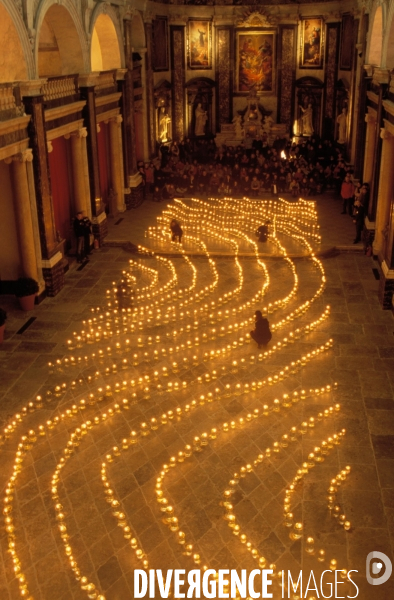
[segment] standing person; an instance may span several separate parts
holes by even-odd
[[[272,338],[272,335],[269,326],[269,322],[262,314],[260,310],[256,310],[255,313],[255,329],[249,333],[251,337],[257,343],[259,348],[268,344]]]
[[[84,253],[85,257],[91,254],[90,237],[90,236],[92,232],[92,224],[88,217],[82,213],[83,217],[82,221],[84,226]]]
[[[361,241],[361,236],[363,229],[364,225],[364,221],[365,209],[360,200],[358,199],[354,202],[353,213],[353,223],[355,223],[356,233],[356,237],[353,243],[356,244]]]
[[[181,228],[179,223],[174,219],[170,222],[170,227],[172,235],[172,241],[176,242],[176,238],[178,238],[179,243],[181,243],[182,235],[183,235],[183,231]]]
[[[269,232],[268,224],[269,226],[270,221],[267,220],[266,222],[257,229],[256,234],[257,237],[259,242],[266,242]]]
[[[353,204],[353,200],[355,189],[354,185],[351,180],[349,173],[347,173],[342,183],[341,188],[341,197],[343,201],[343,209],[341,214],[345,214],[347,213],[352,217]]]
[[[77,241],[77,262],[81,264],[84,257],[84,250],[85,230],[85,226],[83,220],[83,212],[79,211],[74,219],[73,224],[73,228]]]
[[[145,175],[145,191],[146,195],[151,194],[154,186],[154,167],[153,163],[145,163],[144,167]]]

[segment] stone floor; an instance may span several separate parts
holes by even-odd
[[[258,568],[290,569],[295,577],[302,568],[306,580],[313,569],[317,580],[324,568],[353,569],[361,600],[393,598],[394,580],[372,588],[365,579],[365,558],[370,551],[381,551],[393,560],[394,512],[394,323],[392,314],[379,308],[373,261],[352,246],[353,227],[348,217],[339,215],[340,201],[328,196],[318,199],[317,210],[323,238],[321,246],[311,242],[314,252],[324,257],[317,263],[290,237],[278,232],[280,244],[291,249],[292,262],[285,261],[273,242],[268,242],[257,263],[250,246],[235,236],[240,249],[238,264],[228,243],[206,232],[199,236],[213,253],[210,262],[197,242],[185,238],[186,257],[168,242],[143,235],[165,206],[148,203],[124,216],[120,225],[110,225],[109,245],[95,252],[82,271],[74,267],[67,273],[65,289],[55,298],[47,299],[30,314],[37,319],[21,334],[17,333],[30,316],[18,311],[13,298],[1,298],[1,303],[9,312],[5,339],[0,351],[0,415],[3,431],[0,478],[6,521],[1,527],[0,598],[6,600],[22,597],[50,600],[94,598],[125,600],[134,598],[133,569]],[[266,350],[246,342],[255,308],[267,307],[274,338]],[[162,257],[140,257],[115,244],[129,241],[161,251]],[[338,596],[355,596],[355,588],[349,582],[339,587]],[[126,294],[114,294],[113,281],[119,289],[136,290],[133,305]],[[349,465],[351,471],[328,492],[332,479]],[[327,281],[323,293],[317,293],[322,280],[321,265]],[[122,271],[130,272],[131,278],[120,286]],[[274,583],[274,599],[283,597],[278,584]],[[312,590],[305,596],[310,600],[320,596]],[[351,522],[346,532],[340,520]],[[303,523],[299,534],[295,523]]]

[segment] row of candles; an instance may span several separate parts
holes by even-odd
[[[340,405],[336,404],[306,421],[301,423],[299,427],[293,426],[288,434],[282,435],[281,440],[275,442],[262,453],[258,454],[254,460],[240,467],[229,482],[228,487],[224,492],[222,504],[225,510],[225,519],[232,532],[247,549],[257,562],[260,569],[270,568],[276,575],[277,567],[275,563],[268,564],[266,559],[242,531],[235,514],[235,508],[231,502],[232,497],[241,480],[257,470],[260,464],[275,457],[291,443],[297,441],[299,435],[304,435],[322,421],[340,411]],[[185,556],[191,556],[194,563],[201,568],[201,557],[194,546],[188,542],[185,532],[179,529],[179,520],[175,515],[173,507],[168,505],[168,500],[164,497],[163,486],[164,479],[171,473],[171,468],[175,467],[191,456],[205,449],[209,443],[217,437],[217,429],[208,434],[203,434],[199,437],[194,437],[194,446],[186,446],[184,452],[180,452],[176,461],[173,457],[168,464],[164,464],[160,475],[157,479],[155,488],[156,498],[164,515],[163,521],[176,535],[177,541],[183,547]],[[300,468],[285,492],[284,513],[284,525],[292,530],[289,536],[292,541],[302,539],[304,532],[304,528],[301,522],[294,522],[294,516],[290,511],[292,498],[297,486],[314,466],[323,461],[332,449],[341,442],[347,430],[343,429],[338,433],[321,442],[321,446],[317,446]],[[280,411],[281,407],[288,408],[299,401],[297,393],[292,397],[285,393],[281,403],[277,402],[271,409],[276,412]],[[315,555],[314,540],[311,536],[305,540],[305,551],[311,555]],[[350,467],[348,466],[335,478],[344,481],[350,472]],[[325,549],[320,549],[317,553],[318,562],[325,562]],[[247,415],[246,420],[250,422],[259,416],[258,410]],[[330,562],[330,569],[335,570],[337,566],[337,560],[333,558]],[[105,485],[109,485],[105,465],[101,473],[105,472]],[[278,572],[278,584],[281,585],[282,575]],[[350,523],[346,522],[345,531],[350,530]],[[228,432],[229,428],[223,424],[223,432]],[[209,566],[203,565],[202,570],[207,570]],[[343,570],[344,578],[347,570]],[[326,391],[330,391],[330,386],[327,387]],[[147,563],[144,567],[149,568]]]
[[[248,241],[253,244],[254,244],[255,249],[257,249],[257,247],[256,243],[251,240]],[[142,248],[141,248],[141,250],[147,250]],[[115,283],[114,285],[116,285]]]
[[[266,306],[264,312],[269,312],[280,306],[283,306],[284,302],[288,301],[289,297],[284,300],[277,300],[274,304],[270,304],[267,310]],[[287,316],[285,320],[283,320],[277,325],[273,324],[273,329],[282,325],[288,320],[293,319],[297,314],[297,308],[296,311]],[[10,429],[13,430],[21,418],[18,413],[15,420],[11,421],[10,425],[11,425]],[[133,364],[135,365],[139,364],[139,360],[136,354],[134,354],[133,359]],[[127,339],[123,350],[128,351],[130,348],[130,344]],[[116,346],[117,351],[121,351],[122,349],[119,343],[117,343]],[[125,358],[123,362],[123,367],[126,367],[128,364]],[[159,358],[159,355],[157,351],[155,351],[154,356],[155,358]],[[27,408],[21,411],[21,414],[27,414]],[[5,433],[6,435],[10,433],[10,431],[7,426]],[[99,351],[98,356],[99,357],[103,355],[103,351]],[[290,333],[289,337],[289,341],[292,341],[292,334]],[[72,356],[70,362],[71,365],[74,361],[74,358]],[[321,293],[321,289],[317,292],[317,296]],[[287,340],[285,337],[284,344],[286,344]],[[62,388],[66,388],[65,384],[63,384]],[[95,353],[93,353],[92,357],[95,358]],[[320,262],[319,268],[323,268],[322,267]],[[32,406],[28,407],[31,411]],[[246,306],[250,303],[247,301]],[[61,361],[57,361],[57,362],[61,364]],[[296,335],[298,332],[296,329]],[[148,339],[148,345],[149,343],[149,337]],[[224,348],[221,352],[223,353]],[[178,348],[175,349],[178,351]],[[308,300],[306,304],[308,304]],[[184,347],[180,349],[184,349]],[[65,359],[66,361],[69,359]],[[29,404],[32,405],[32,403]]]
[[[99,331],[95,331],[92,326],[92,322],[89,322],[90,328],[89,333],[86,334],[88,342],[93,343],[95,338],[91,336],[97,335],[98,340],[101,339],[101,336],[107,334],[107,338],[109,333],[101,330],[101,326],[99,326]],[[313,301],[320,296],[324,288],[325,278],[323,274],[322,278],[322,282],[320,287],[311,301]],[[294,287],[292,291],[284,301],[285,303],[288,302],[294,293]],[[320,269],[322,268],[321,263],[316,257],[312,256],[312,259],[317,262]],[[78,336],[75,334],[79,343],[84,340],[83,336]],[[283,305],[283,301],[277,303],[277,306]],[[138,326],[143,327],[143,322],[140,322]],[[107,320],[106,327],[111,326]],[[248,322],[252,322],[252,317],[250,317]],[[123,323],[127,317],[123,316]],[[309,301],[303,305],[307,305],[311,302]],[[71,340],[68,344],[72,345]],[[85,332],[82,333],[85,334]]]
[[[276,303],[276,307],[281,306],[283,306],[284,303],[289,300],[289,297],[283,301],[282,300],[278,301],[275,302],[273,306],[269,304],[268,311],[269,313],[270,306],[273,311],[275,309],[275,305]],[[291,318],[293,317],[293,313],[291,313],[288,318],[292,319]],[[24,410],[26,411],[22,411],[22,414],[26,413],[28,411]],[[128,347],[127,341],[126,344],[125,348],[127,351],[127,345]],[[248,303],[245,303],[245,306],[249,305],[249,301]],[[250,321],[252,319],[249,319],[249,323]],[[148,344],[149,342],[149,337],[148,339]],[[275,328],[275,325],[272,327]],[[265,310],[267,310],[266,307]],[[119,346],[119,344],[116,345]],[[264,307],[263,310],[264,312]],[[72,358],[71,361],[72,363]]]
[[[17,477],[21,470],[24,456],[40,438],[59,425],[62,421],[71,418],[87,408],[87,402],[82,399],[78,405],[74,405],[53,419],[38,427],[38,434],[33,429],[21,438],[15,458],[13,473],[7,485],[4,503],[4,513],[6,517],[6,529],[8,536],[10,553],[14,563],[15,572],[18,579],[22,597],[30,598],[25,576],[23,575],[21,563],[16,553],[15,530],[12,517],[12,505]],[[74,435],[70,439],[59,462],[52,481],[52,489],[53,499],[61,516],[59,528],[67,555],[70,559],[71,566],[82,586],[92,595],[87,597],[103,600],[104,596],[98,593],[93,583],[89,582],[86,577],[82,575],[73,555],[61,505],[59,501],[57,485],[60,476],[60,472],[73,453],[73,449],[77,444],[78,439],[87,433],[89,429],[114,416],[117,412],[128,409],[130,404],[125,397],[121,403],[115,402],[113,406],[92,420],[88,419],[75,429]],[[183,411],[181,407],[162,415],[160,419],[152,418],[149,424],[144,422],[140,426],[140,431],[131,431],[129,439],[122,440],[122,450],[126,450],[137,442],[162,426],[166,425],[175,418],[178,420],[200,405],[221,398],[220,388],[216,388],[215,395],[200,396],[199,402],[193,400],[190,404],[186,404]],[[237,422],[223,423],[223,432],[229,431],[243,426],[252,419],[259,416],[259,410],[255,409]],[[279,375],[267,378],[261,382],[261,387],[289,376],[291,365],[287,365]],[[104,398],[112,396],[112,390],[99,390],[99,396],[89,398],[89,404],[93,405]],[[268,416],[271,411],[278,412],[280,408],[280,401],[275,399],[271,407],[264,405],[262,415]],[[120,455],[119,446],[115,446],[112,453],[106,456],[107,462],[112,462],[116,456]],[[311,359],[317,357],[321,351],[326,351],[331,347],[329,343],[315,350],[311,355]],[[228,383],[222,396],[231,397],[231,390]],[[289,406],[287,394],[283,396],[283,406]],[[306,399],[306,392],[302,390],[299,396],[301,400]],[[137,558],[145,560],[145,554],[136,553]],[[315,394],[326,391],[322,388],[314,390]],[[292,397],[297,402],[298,394],[296,391]],[[326,390],[330,392],[331,386],[327,386]],[[174,463],[177,459],[173,458],[170,462]],[[202,434],[201,439],[205,439],[206,435]],[[137,544],[135,550],[141,550]],[[211,435],[216,433],[211,431]]]
[[[9,481],[8,492],[6,496],[5,508],[12,506],[13,494],[17,476],[20,472],[23,459],[24,452],[29,450],[33,444],[55,426],[59,424],[65,419],[76,416],[75,415],[86,409],[86,401],[82,400],[79,405],[73,404],[71,408],[65,411],[44,425],[39,426],[37,434],[32,429],[27,436],[23,436],[21,443],[18,448],[18,453],[15,462],[13,475]],[[128,407],[129,403],[128,399],[123,399],[121,404],[115,402],[114,407],[92,421],[88,420],[83,423],[79,429],[84,433],[80,434],[77,430],[73,433],[76,437],[72,438],[64,452],[64,456],[59,462],[59,469],[55,472],[53,482],[53,498],[58,506],[57,510],[58,516],[63,514],[59,499],[57,496],[57,486],[62,468],[66,461],[72,454],[72,446],[77,446],[78,435],[84,435],[88,429],[111,417],[120,410]],[[28,597],[28,592],[26,582],[22,573],[20,562],[16,554],[15,545],[15,533],[11,515],[12,509],[7,512],[7,519],[11,519],[7,524],[9,536],[9,546],[10,552],[16,566],[15,571],[17,573],[22,597]],[[169,422],[174,418],[174,411],[169,411],[169,413],[163,420],[163,414],[160,420],[153,420],[150,424],[141,424],[141,432],[131,432],[130,443],[132,446],[137,439],[141,439],[148,433]],[[252,382],[250,390],[259,389],[259,383],[263,385],[273,383],[282,379],[290,374],[298,365],[294,362],[292,367],[289,366],[273,377],[267,378],[264,382],[257,382],[254,387]],[[81,588],[87,591],[89,597],[102,599],[105,596],[100,595],[93,584],[89,582],[81,575],[80,580]],[[198,401],[192,401],[190,405],[186,405],[184,410],[185,414],[200,404],[211,401],[221,396],[218,393],[210,397],[208,393],[206,400],[203,394]],[[67,556],[72,556],[72,550],[69,544],[69,540],[65,529],[64,520],[61,516],[58,520],[62,529],[60,529],[63,541],[65,542],[65,548]],[[301,365],[305,364],[310,358],[314,358],[322,351],[326,350],[331,346],[330,342],[313,352],[297,361]],[[95,399],[91,393],[88,403],[93,405],[104,397],[111,397],[112,392],[108,385],[105,390],[101,390],[102,394]],[[223,431],[229,431],[239,426],[244,426],[244,421],[242,417],[238,425],[234,421],[227,425],[227,429],[223,423]],[[42,399],[37,397],[35,405],[31,406],[26,410],[21,411],[22,415],[26,415],[29,411],[42,406]],[[107,459],[110,463],[114,456],[118,456],[119,448],[113,448],[113,455],[108,455]],[[230,397],[232,393],[238,393],[236,389],[226,389],[223,395],[226,397]],[[15,426],[22,421],[23,417],[19,414],[18,418],[15,416]],[[79,358],[74,360],[69,359],[69,364],[80,363]],[[123,450],[129,447],[128,443],[123,440],[122,445]],[[265,405],[263,414],[269,414],[269,409]],[[249,412],[245,419],[247,423],[251,418]],[[176,419],[180,418],[181,412],[176,411]],[[241,393],[247,393],[248,387],[245,386]],[[66,386],[63,383],[59,388],[64,391]],[[110,311],[119,309],[108,307],[109,312]],[[268,356],[272,355],[272,350],[266,355]],[[115,392],[121,391],[115,387]],[[76,577],[80,575],[76,570]],[[8,432],[10,435],[14,428]],[[134,539],[132,547],[136,544]],[[283,302],[279,305],[283,308]],[[219,356],[215,352],[214,357]],[[275,410],[275,402],[272,409]],[[173,390],[176,391],[175,384]],[[202,436],[202,441],[206,438]],[[123,517],[120,521],[124,522]],[[178,351],[182,350],[177,347]],[[279,341],[279,349],[281,344]]]
[[[256,246],[255,242],[253,242],[250,240],[251,244],[252,242],[256,248],[257,248],[257,244]],[[116,284],[115,283],[115,285],[116,285]]]
[[[297,328],[294,332],[290,332],[269,350],[258,354],[257,359],[259,361],[269,358],[276,352],[282,350],[290,343],[310,333],[330,315],[330,309],[328,305],[319,318],[302,328]],[[35,403],[31,402],[13,417],[3,431],[4,435],[0,437],[0,442],[9,437],[26,415],[33,410],[42,406],[42,396],[38,395]],[[48,362],[49,369],[60,368],[64,365],[76,366],[87,362],[90,358],[99,360],[112,355],[112,348],[108,346],[106,354],[102,349],[89,357],[85,356],[83,361],[82,357],[73,357],[58,360],[54,363]],[[204,358],[211,359],[224,356],[242,346],[248,339],[239,338],[237,342],[204,354]],[[105,375],[118,373],[118,365],[114,362],[111,367],[107,367],[104,372],[96,371],[95,376],[87,376],[87,384],[92,383],[93,379]],[[54,386],[54,390],[47,393],[47,399],[51,399],[52,395],[59,396],[63,395],[68,389],[67,383]],[[130,343],[127,339],[123,347],[118,341],[115,346],[116,351],[123,354],[131,351]],[[134,353],[131,361],[134,366],[138,366],[145,356]],[[115,391],[125,390],[128,384],[127,380],[115,385]],[[163,346],[161,357],[156,349],[152,355],[156,360],[168,354]],[[124,369],[130,367],[130,361],[124,357],[119,368]],[[307,354],[298,362],[303,365],[313,356],[313,352]],[[186,350],[191,348],[191,341],[190,345],[175,347],[175,353]],[[185,369],[190,367],[188,357],[183,357],[183,365]],[[196,366],[199,362],[199,356],[193,356],[192,361]],[[277,324],[276,328],[284,327],[286,320],[282,320]],[[162,373],[165,377],[168,373],[167,367],[163,367]],[[174,348],[169,347],[168,352],[169,356],[173,355]],[[178,364],[173,362],[174,373],[178,371]],[[233,361],[233,373],[237,366],[237,361]],[[76,387],[76,380],[70,383],[71,388]],[[174,387],[168,388],[177,390],[178,382],[174,382]],[[149,375],[143,384],[146,385],[150,380]],[[332,339],[325,344],[330,347]],[[241,359],[240,364],[241,368],[245,360]],[[134,387],[134,380],[131,380],[130,385]],[[257,361],[253,354],[253,364]],[[293,370],[297,366],[294,362]],[[277,382],[272,378],[273,383]]]

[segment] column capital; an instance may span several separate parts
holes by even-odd
[[[17,154],[15,154],[12,158],[13,161],[23,163],[28,162],[32,162],[33,160],[33,154],[32,149],[29,148]]]
[[[87,129],[86,127],[82,127],[71,134],[81,138],[86,138],[88,135]]]
[[[117,81],[121,81],[124,80],[128,70],[127,68],[118,68],[116,72],[116,79]]]
[[[113,116],[104,121],[105,124],[113,123],[118,125],[119,127],[122,122],[123,122],[123,118],[122,115],[117,115]]]
[[[390,139],[393,137],[391,133],[386,129],[381,127],[380,134],[381,139],[386,140]]]

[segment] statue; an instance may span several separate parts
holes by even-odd
[[[271,132],[272,124],[273,126],[274,122],[271,116],[265,116],[264,121],[263,131],[269,136]]]
[[[347,126],[347,121],[346,108],[342,108],[342,113],[338,116],[336,121],[338,125],[338,138],[337,140],[339,144],[345,144],[346,142]]]
[[[171,122],[171,119],[167,113],[165,107],[161,107],[159,117],[159,138],[162,143],[168,141],[169,137],[168,127],[170,122]]]
[[[198,103],[197,107],[195,111],[195,136],[204,136],[205,134],[205,126],[208,119],[207,112],[202,108],[201,103]]]
[[[312,104],[308,104],[307,108],[300,107],[302,113],[301,115],[302,133],[303,136],[309,136],[313,135],[314,131],[313,126],[313,113]]]
[[[259,109],[258,104],[257,97],[255,92],[251,92],[248,97],[248,105],[245,117],[245,120],[250,121],[255,121],[259,124],[261,124],[263,116]]]
[[[235,136],[238,140],[239,139],[244,137],[244,131],[242,125],[242,117],[238,114],[234,116],[233,121],[232,121],[235,126]]]

